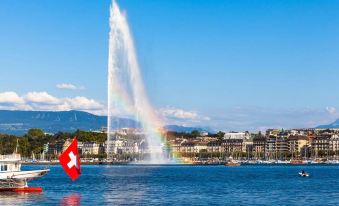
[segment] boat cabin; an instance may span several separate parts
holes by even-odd
[[[0,173],[3,172],[7,172],[20,171],[21,169],[21,164],[20,162],[21,158],[20,154],[12,154],[10,155],[0,155]]]

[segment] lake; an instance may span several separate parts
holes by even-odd
[[[278,205],[339,205],[339,165],[310,165],[304,166],[282,165],[246,165],[238,167],[214,166],[147,166],[129,165],[125,166],[85,165],[82,168],[82,175],[77,181],[73,182],[66,175],[60,166],[50,166],[51,171],[45,176],[31,182],[29,186],[42,186],[45,192],[39,194],[24,194],[0,193],[0,205]],[[310,177],[299,177],[298,172],[303,169],[310,173]],[[23,166],[23,170],[40,169],[44,166]]]

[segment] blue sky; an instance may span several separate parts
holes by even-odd
[[[339,75],[339,1],[234,1],[170,0],[164,1],[140,0],[120,0],[119,5],[126,13],[133,33],[147,93],[155,109],[170,123],[189,125],[201,125],[223,130],[256,130],[271,127],[308,127],[330,122],[339,117],[337,110],[339,95],[338,79]],[[69,0],[1,0],[0,8],[0,108],[45,110],[78,109],[102,114],[106,103],[107,83],[108,22],[110,1]]]

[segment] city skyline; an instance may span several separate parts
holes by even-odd
[[[164,1],[156,3],[148,0],[139,5],[132,1],[118,1],[126,12],[134,38],[146,90],[154,107],[166,123],[193,126],[208,126],[216,129],[231,130],[263,130],[270,128],[312,127],[334,121],[339,115],[337,110],[339,89],[336,85],[336,78],[339,74],[338,61],[336,57],[339,31],[335,21],[338,17],[339,4],[328,1],[277,2],[221,1],[211,5],[204,1]],[[0,1],[1,43],[0,61],[2,78],[0,84],[0,109],[47,110],[65,110],[76,109],[103,115],[106,109],[107,81],[108,21],[110,0],[100,2],[86,1],[13,2]]]

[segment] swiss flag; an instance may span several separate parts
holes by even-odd
[[[74,181],[79,177],[81,173],[80,166],[80,157],[78,153],[78,142],[76,138],[75,138],[67,149],[60,155],[59,160],[64,170],[73,181]]]

